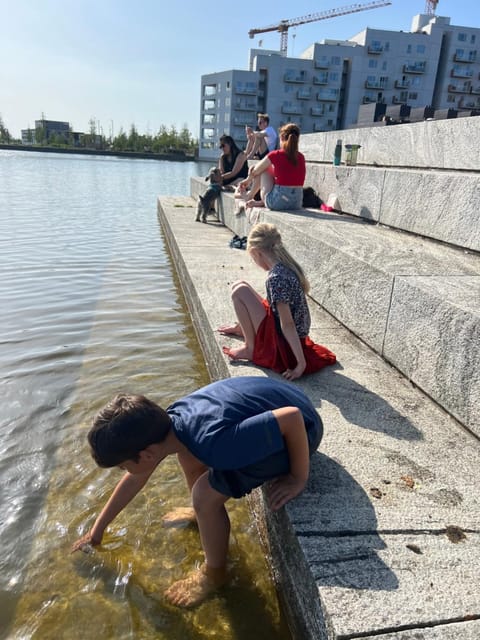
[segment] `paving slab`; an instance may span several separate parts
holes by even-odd
[[[273,571],[294,636],[303,640],[345,640],[362,636],[387,640],[474,640],[480,617],[480,501],[478,487],[479,440],[317,304],[312,301],[312,338],[335,350],[339,364],[295,382],[311,397],[325,424],[325,437],[313,459],[310,480],[304,493],[277,514],[270,513],[260,491],[254,492],[251,501],[260,533],[269,545]],[[222,344],[234,344],[236,339],[218,335],[216,327],[234,318],[228,288],[237,279],[247,279],[262,293],[264,275],[249,259],[246,252],[228,247],[233,232],[213,220],[208,224],[194,223],[194,201],[190,198],[160,198],[159,217],[212,378],[241,375],[277,375],[250,365],[229,363],[221,351]],[[300,214],[294,219],[301,239],[307,234]],[[286,243],[290,248],[295,233],[291,229]],[[311,277],[311,263],[302,263]]]

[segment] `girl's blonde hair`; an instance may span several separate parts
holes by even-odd
[[[255,225],[251,230],[248,236],[247,247],[247,251],[254,249],[258,249],[265,252],[277,261],[281,263],[292,270],[297,276],[304,292],[308,293],[310,286],[301,266],[297,262],[291,255],[284,246],[279,232],[275,225],[264,222]]]

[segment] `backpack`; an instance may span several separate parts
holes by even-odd
[[[303,189],[303,199],[302,206],[305,208],[320,208],[322,201],[321,199],[313,188],[314,187],[307,187]]]

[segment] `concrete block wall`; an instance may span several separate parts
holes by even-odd
[[[325,202],[332,194],[337,196],[339,210],[413,233],[475,251],[480,251],[480,155],[477,150],[480,137],[480,116],[439,121],[430,121],[392,126],[363,128],[303,135],[301,139],[301,149],[307,160],[307,175],[306,184],[314,187]],[[335,168],[332,163],[334,149],[337,139],[341,139],[343,144],[359,144],[358,165],[354,167],[342,165]]]

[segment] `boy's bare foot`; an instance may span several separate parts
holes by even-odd
[[[233,360],[251,360],[253,356],[252,350],[248,348],[244,345],[236,348],[224,346],[222,349],[223,353]]]
[[[256,208],[263,207],[265,206],[263,201],[261,200],[250,199],[245,203],[246,208]]]
[[[241,337],[243,337],[243,333],[239,324],[235,323],[236,324],[229,324],[221,325],[217,330],[220,334],[225,335],[233,335]]]
[[[199,569],[195,570],[184,579],[176,582],[169,587],[165,592],[165,597],[171,604],[182,607],[193,607],[202,603],[212,593],[224,584],[227,578],[225,567],[218,569],[210,569],[204,565]]]
[[[178,527],[187,526],[190,524],[196,523],[196,518],[194,510],[192,507],[179,507],[164,515],[162,519],[163,526],[168,527]]]

